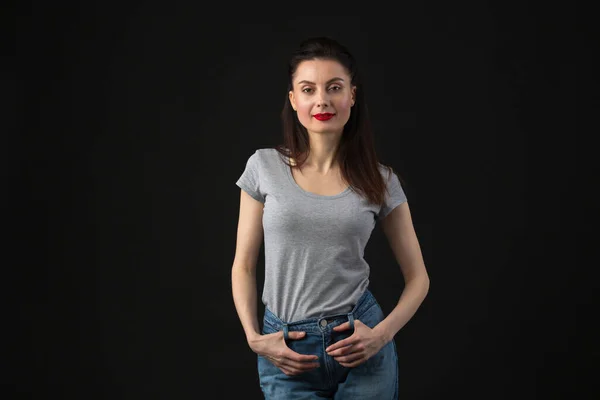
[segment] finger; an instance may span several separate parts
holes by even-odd
[[[293,360],[286,359],[281,361],[281,362],[286,368],[294,370],[305,371],[311,370],[319,367],[321,365],[317,362],[309,362],[311,363],[293,361]]]
[[[302,372],[316,368],[321,365],[317,363],[313,364],[300,363],[296,363],[284,357],[276,358],[270,356],[266,356],[270,361],[287,375],[295,375]]]
[[[356,335],[352,335],[352,336],[337,342],[327,348],[326,347],[326,352],[330,353],[328,352],[335,350],[339,348],[348,346],[353,344],[357,342],[358,338]]]
[[[267,357],[271,362],[273,364],[278,368],[286,375],[290,376],[295,374],[292,368],[288,366],[280,359],[268,356]]]
[[[329,353],[327,354],[333,357],[345,355],[349,354],[353,352],[356,352],[355,345],[350,345],[345,347],[344,347],[334,350],[326,352]]]
[[[321,367],[319,366],[321,365],[317,362],[305,363],[300,363],[295,361],[289,360],[287,360],[283,362],[286,367],[299,370],[306,371]]]
[[[282,365],[279,366],[279,367],[285,375],[291,376],[298,374],[291,369]]]
[[[350,328],[350,323],[348,322],[346,322],[342,324],[333,328],[333,330],[337,331],[341,331],[346,330]]]
[[[333,358],[340,363],[351,363],[355,361],[359,360],[363,357],[362,354],[358,353],[352,353],[343,356],[335,357]]]
[[[296,374],[307,372],[315,369],[319,366],[318,364],[314,365],[308,364],[303,365],[295,364],[289,360],[285,360],[280,363],[281,367],[286,369],[290,372],[295,375]]]
[[[303,369],[289,368],[287,369],[291,371],[291,374],[289,375],[299,375],[308,372],[308,370]]]
[[[293,360],[299,362],[309,362],[314,361],[318,359],[318,355],[307,355],[298,353],[288,348],[283,354],[283,356],[291,360]]]
[[[305,332],[301,331],[294,331],[288,333],[288,338],[293,339],[300,339],[304,337],[305,337]]]
[[[320,366],[319,362],[316,360],[308,361],[298,361],[291,359],[286,358],[281,361],[285,366],[286,366],[290,368],[297,369],[305,371],[306,370],[310,370],[316,368]]]

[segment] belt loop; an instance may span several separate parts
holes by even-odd
[[[288,341],[289,337],[288,325],[287,323],[283,323],[284,340],[287,341]]]
[[[348,312],[348,317],[350,325],[350,328],[354,330],[354,317],[352,312],[350,312],[349,314]]]

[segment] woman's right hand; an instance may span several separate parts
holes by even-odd
[[[248,343],[255,353],[264,357],[269,360],[283,372],[288,376],[301,374],[319,367],[318,356],[300,354],[290,349],[285,343],[283,331],[275,332],[275,333],[259,335]],[[294,340],[300,339],[305,336],[305,332],[294,331],[288,333],[288,338]]]

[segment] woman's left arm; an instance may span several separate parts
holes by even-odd
[[[408,202],[404,202],[387,215],[381,222],[381,226],[403,275],[405,283],[404,289],[396,306],[384,320],[374,327],[374,331],[387,343],[392,340],[396,334],[413,316],[424,300],[429,290],[429,277],[424,262],[419,242],[413,224]]]

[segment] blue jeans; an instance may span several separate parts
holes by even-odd
[[[323,398],[341,400],[385,400],[398,399],[398,358],[394,340],[390,341],[376,354],[359,366],[352,368],[343,367],[332,357],[325,352],[325,348],[352,335],[354,331],[354,320],[357,319],[371,328],[384,319],[384,314],[372,293],[367,288],[350,313],[310,319],[289,323],[282,321],[267,308],[264,315],[262,333],[267,334],[283,331],[287,346],[292,350],[301,354],[318,355],[320,367],[294,376],[287,375],[267,359],[258,354],[258,372],[261,389],[266,399],[282,399],[289,400]],[[307,335],[301,339],[289,339],[287,335],[289,331],[304,331]],[[349,321],[352,328],[336,333],[332,328]]]

